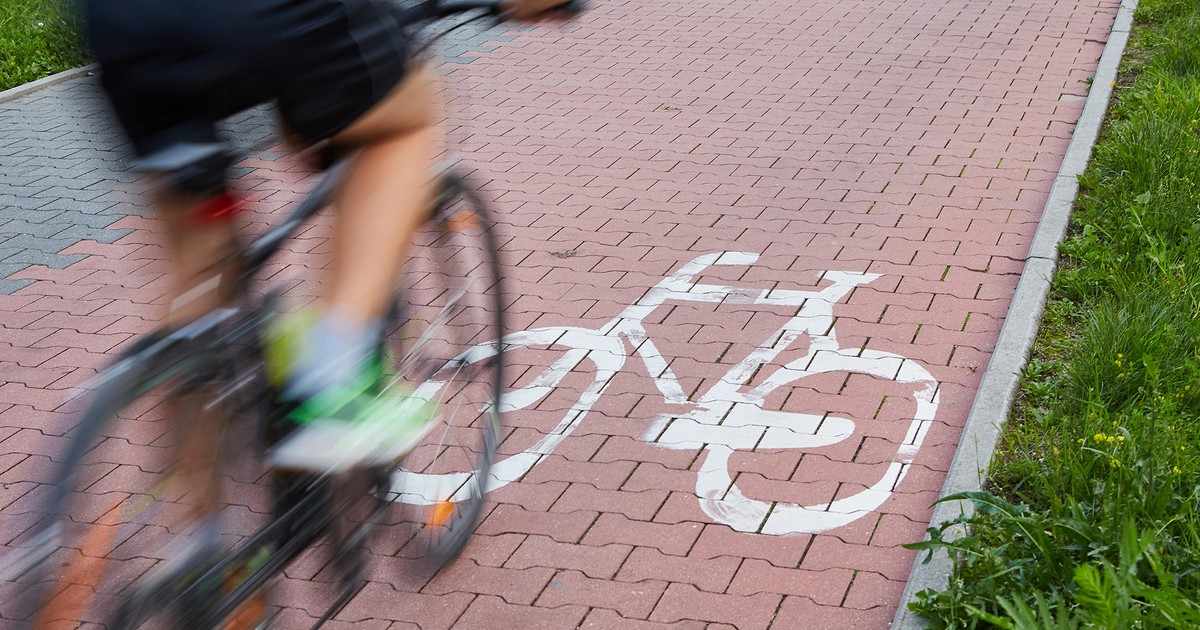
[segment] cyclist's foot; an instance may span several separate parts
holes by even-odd
[[[269,455],[268,463],[276,468],[317,472],[336,472],[355,467],[387,464],[395,461],[415,448],[433,428],[436,405],[420,398],[390,392],[374,395],[365,390],[353,392],[338,388],[304,402],[289,417],[300,426],[282,440]]]
[[[274,386],[282,388],[287,422],[294,427],[269,453],[269,464],[277,468],[321,473],[393,462],[413,449],[431,429],[436,406],[395,386],[388,387],[389,374],[387,354],[379,349],[378,334],[374,326],[363,326],[356,331],[329,319],[304,312],[299,315],[281,318],[268,329],[266,349],[268,375]]]

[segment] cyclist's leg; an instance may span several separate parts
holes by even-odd
[[[291,435],[274,451],[274,464],[292,468],[325,469],[354,465],[363,461],[385,461],[400,455],[421,433],[432,410],[428,405],[374,400],[374,389],[365,395],[370,400],[363,405],[364,387],[379,382],[377,353],[398,270],[415,230],[427,220],[434,190],[430,175],[439,137],[436,124],[438,114],[436,77],[428,70],[414,69],[380,101],[330,140],[338,148],[359,150],[335,202],[333,256],[328,292],[323,295],[325,309],[316,325],[302,337],[300,357],[284,394],[302,404],[292,416],[307,429]]]
[[[181,326],[212,310],[227,304],[233,297],[235,270],[227,258],[236,246],[233,222],[226,220],[218,221],[196,220],[195,207],[209,200],[163,187],[154,192],[154,202],[164,229],[171,263],[172,288],[164,324],[170,328]],[[226,420],[218,408],[208,406],[202,392],[209,386],[197,382],[195,390],[169,397],[164,401],[170,421],[183,423],[175,429],[181,437],[177,446],[176,470],[185,493],[182,499],[196,528],[194,551],[201,552],[215,544],[214,516],[220,509],[220,479],[216,464],[221,436]]]
[[[432,409],[413,399],[378,399],[383,364],[378,353],[396,274],[414,232],[428,217],[433,188],[428,178],[437,148],[437,85],[433,75],[407,60],[408,38],[380,0],[344,0],[347,13],[343,31],[323,33],[312,69],[288,81],[279,99],[281,112],[289,128],[306,141],[327,139],[338,151],[358,150],[335,204],[334,255],[320,316],[307,332],[281,330],[280,339],[291,339],[297,343],[280,343],[278,356],[296,355],[283,395],[298,406],[288,417],[305,428],[288,436],[274,451],[274,464],[285,467],[321,469],[392,460],[425,428]],[[337,101],[327,97],[331,92],[345,96]]]
[[[217,143],[214,121],[227,111],[248,107],[269,97],[268,86],[233,82],[214,70],[227,67],[219,63],[217,43],[205,40],[207,30],[193,28],[177,19],[179,11],[196,11],[201,3],[188,3],[186,7],[143,0],[89,0],[87,16],[93,52],[100,63],[103,86],[137,155],[144,158],[180,143]],[[235,272],[228,256],[235,251],[234,225],[228,216],[217,219],[205,215],[224,190],[223,169],[219,159],[202,173],[189,172],[186,183],[164,174],[161,180],[149,182],[168,256],[171,285],[163,320],[168,328],[177,328],[233,299]],[[206,385],[192,375],[187,392],[166,398],[167,420],[177,426],[176,456],[172,459],[188,517],[195,526],[192,550],[201,551],[215,543],[215,516],[220,508],[219,473],[215,464],[225,419],[219,410],[205,403]],[[213,2],[209,10],[218,12],[232,1]],[[215,89],[226,84],[237,86],[228,90]]]
[[[330,307],[343,315],[361,321],[377,320],[385,316],[396,272],[414,232],[427,218],[434,190],[430,175],[439,135],[435,121],[438,113],[436,76],[427,69],[414,71],[382,101],[332,139],[334,144],[362,148],[336,201],[337,207],[331,288],[328,297]]]
[[[175,328],[227,303],[232,297],[235,270],[226,258],[235,250],[234,225],[231,221],[196,221],[191,218],[193,209],[208,200],[164,188],[156,191],[154,201],[164,229],[171,263],[172,287],[165,323]]]

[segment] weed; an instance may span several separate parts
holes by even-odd
[[[0,89],[7,89],[64,70],[86,63],[86,53],[80,20],[71,0],[4,0],[0,5]]]
[[[956,562],[948,590],[922,592],[912,607],[939,628],[1200,628],[1200,236],[1200,5],[1193,0],[1143,0],[1136,14],[1138,26],[1121,74],[1123,79],[1089,168],[1080,178],[1080,194],[1033,355],[1023,374],[1019,401],[989,472],[988,492],[963,494],[948,498],[972,503],[975,512],[929,530],[930,539],[909,548],[948,552]],[[967,533],[951,541],[946,535],[951,529]]]

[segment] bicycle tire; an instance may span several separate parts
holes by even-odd
[[[382,498],[402,505],[400,520],[408,526],[408,537],[402,537],[400,554],[420,559],[436,568],[458,557],[482,517],[489,476],[501,435],[500,406],[503,366],[502,342],[504,327],[502,281],[494,225],[483,201],[458,175],[444,174],[431,218],[414,239],[398,290],[395,322],[387,343],[396,360],[394,379],[417,396],[437,401],[436,428],[391,472],[391,487],[382,493]]]
[[[175,431],[195,424],[187,418],[164,417],[165,402],[184,382],[197,383],[196,377],[215,365],[208,346],[202,351],[190,341],[162,342],[163,337],[148,336],[102,374],[78,423],[69,434],[69,443],[53,486],[49,487],[36,543],[26,547],[26,562],[32,565],[14,579],[26,596],[2,604],[14,607],[3,615],[34,627],[100,624],[110,628],[145,627],[144,618],[151,614],[163,616],[159,627],[197,628],[210,626],[192,617],[192,624],[177,600],[143,597],[147,610],[131,611],[129,599],[142,589],[145,581],[163,573],[173,553],[169,546],[190,520],[179,489],[170,486],[182,441]],[[254,423],[230,430],[254,435]],[[238,474],[237,469],[222,467],[222,474]]]

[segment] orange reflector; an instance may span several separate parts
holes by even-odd
[[[469,210],[460,210],[447,219],[447,223],[452,231],[462,232],[469,231],[479,231],[481,226],[476,214]]]
[[[449,501],[441,501],[431,508],[428,523],[429,526],[440,526],[444,525],[450,520],[455,508],[454,503]]]

